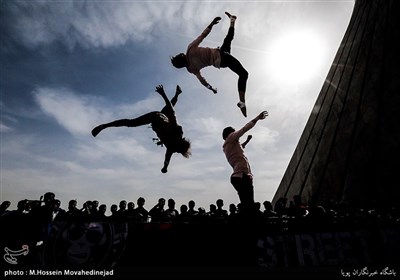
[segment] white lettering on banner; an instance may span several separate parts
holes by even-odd
[[[349,265],[361,263],[371,263],[371,258],[367,240],[371,235],[366,231],[359,231],[351,232],[346,231],[342,232],[327,232],[288,234],[267,235],[263,239],[259,239],[257,245],[260,250],[260,254],[258,258],[259,265],[267,267],[287,266],[311,266],[344,264]]]

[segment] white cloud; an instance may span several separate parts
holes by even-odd
[[[76,95],[72,92],[66,89],[55,89],[42,87],[35,89],[34,96],[42,111],[53,118],[63,127],[71,133],[75,135],[85,135],[92,130],[94,122],[103,119],[109,114],[106,112],[96,108],[94,106],[90,106],[93,101],[86,97]]]
[[[140,41],[147,40],[147,36],[155,22],[149,19],[149,11],[147,5],[131,3],[118,3],[111,1],[24,1],[20,1],[7,5],[8,11],[16,35],[27,47],[36,47],[43,44],[48,44],[56,41],[60,41],[65,44],[68,48],[72,49],[78,44],[85,48],[94,47],[111,47],[121,45],[130,40]]]
[[[12,35],[27,47],[34,48],[57,41],[61,42],[71,50],[77,45],[86,48],[99,47],[103,48],[120,46],[130,41],[146,43],[152,41],[155,31],[160,32],[164,29],[178,29],[180,34],[183,29],[192,30],[193,26],[181,25],[181,19],[191,21],[195,18],[208,21],[213,17],[208,14],[208,7],[215,7],[223,5],[216,3],[174,2],[164,1],[149,2],[137,1],[53,1],[21,1],[10,3],[5,6],[8,17],[9,24],[13,30]],[[201,5],[201,9],[195,8]]]
[[[12,129],[12,128],[2,123],[0,123],[0,131],[1,133],[8,132],[14,129]]]

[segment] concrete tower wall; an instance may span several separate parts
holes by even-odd
[[[344,202],[359,205],[375,203],[395,203],[400,197],[400,102],[400,1],[392,0],[356,0],[350,23],[297,146],[273,200],[274,204],[281,196],[291,201],[294,195],[300,195],[303,201],[309,203],[322,203],[328,200],[334,202]]]

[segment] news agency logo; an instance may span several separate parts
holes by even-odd
[[[23,245],[21,250],[14,251],[6,247],[4,249],[6,253],[5,253],[3,258],[7,263],[15,265],[18,264],[16,256],[17,257],[22,255],[25,256],[29,253],[29,249],[28,245]]]

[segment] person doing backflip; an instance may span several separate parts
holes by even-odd
[[[224,140],[223,151],[229,164],[232,167],[233,171],[230,178],[231,183],[235,189],[237,191],[242,208],[245,214],[249,214],[253,211],[254,203],[254,196],[253,175],[247,158],[244,153],[243,146],[238,140],[248,131],[253,128],[258,121],[266,118],[268,115],[268,111],[263,111],[251,121],[237,131],[232,127],[225,127],[222,134]]]
[[[201,74],[200,70],[205,67],[209,66],[213,66],[217,68],[229,68],[239,76],[238,81],[238,85],[239,101],[237,105],[240,109],[243,115],[247,118],[247,113],[245,101],[245,96],[248,73],[239,61],[235,57],[231,55],[231,43],[234,37],[234,28],[237,17],[226,12],[224,13],[230,18],[230,27],[221,47],[217,48],[199,47],[200,44],[211,31],[212,27],[220,21],[222,17],[216,17],[198,37],[192,42],[188,46],[186,53],[187,54],[181,53],[171,58],[171,63],[177,68],[181,68],[185,67],[190,73],[194,74],[203,85],[216,94],[218,89],[212,87]]]
[[[174,96],[170,101],[167,96],[162,85],[156,86],[156,92],[159,93],[164,100],[166,105],[161,111],[156,111],[150,112],[134,119],[122,119],[99,125],[93,129],[91,133],[95,137],[104,129],[111,127],[119,127],[123,126],[130,127],[136,127],[148,124],[151,124],[151,127],[158,137],[159,141],[156,145],[165,145],[166,150],[163,168],[160,171],[165,174],[168,170],[168,166],[173,153],[179,153],[188,158],[191,154],[191,150],[190,152],[191,145],[190,141],[183,136],[183,128],[178,124],[173,106],[175,105],[178,99],[178,95],[182,92],[178,84],[176,88],[176,92]]]

